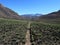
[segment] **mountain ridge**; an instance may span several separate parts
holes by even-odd
[[[60,18],[60,10],[56,11],[45,15],[43,15],[39,18],[43,18],[52,19]]]
[[[21,17],[14,11],[6,7],[1,4],[0,5],[0,18],[8,18],[17,19],[21,19]]]

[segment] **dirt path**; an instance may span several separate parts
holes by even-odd
[[[26,41],[25,45],[31,45],[30,40],[30,32],[31,31],[27,30],[26,37]],[[29,29],[30,27],[30,23],[31,25],[30,21],[27,28]]]

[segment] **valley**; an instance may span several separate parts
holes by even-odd
[[[60,45],[60,10],[53,12],[52,12],[48,14],[43,14],[45,15],[41,14],[28,14],[20,15],[11,9],[10,9],[6,7],[1,4],[0,5],[0,45]]]

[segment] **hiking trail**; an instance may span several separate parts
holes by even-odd
[[[25,45],[31,45],[30,38],[30,29],[29,31],[31,22],[29,22],[28,25],[27,29],[28,27],[28,29],[26,33],[26,41]]]

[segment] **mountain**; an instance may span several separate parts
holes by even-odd
[[[21,18],[17,13],[10,9],[6,7],[1,4],[0,5],[0,18],[8,18],[17,19],[21,19]]]
[[[36,20],[38,17],[39,16],[43,14],[28,14],[20,15],[14,11],[6,7],[1,4],[0,5],[0,18],[7,18],[8,20],[8,18],[12,19],[16,19],[29,20]]]
[[[56,22],[60,23],[60,10],[56,11],[45,15],[40,16],[39,19],[41,21],[50,22],[54,22],[58,23]]]
[[[49,19],[53,19],[60,18],[60,10],[55,12],[54,12],[41,16],[39,17],[42,18]]]
[[[25,15],[21,15],[23,19],[28,20],[38,20],[38,17],[42,15],[43,14],[23,14]]]
[[[6,7],[1,4],[0,5],[0,18],[7,18],[8,20],[8,18],[12,19],[16,19],[29,20],[33,20],[37,21],[35,20],[40,21],[53,22],[51,21],[55,22],[59,22],[60,24],[60,10],[50,13],[45,15],[39,14],[28,14],[20,15],[14,11]]]

